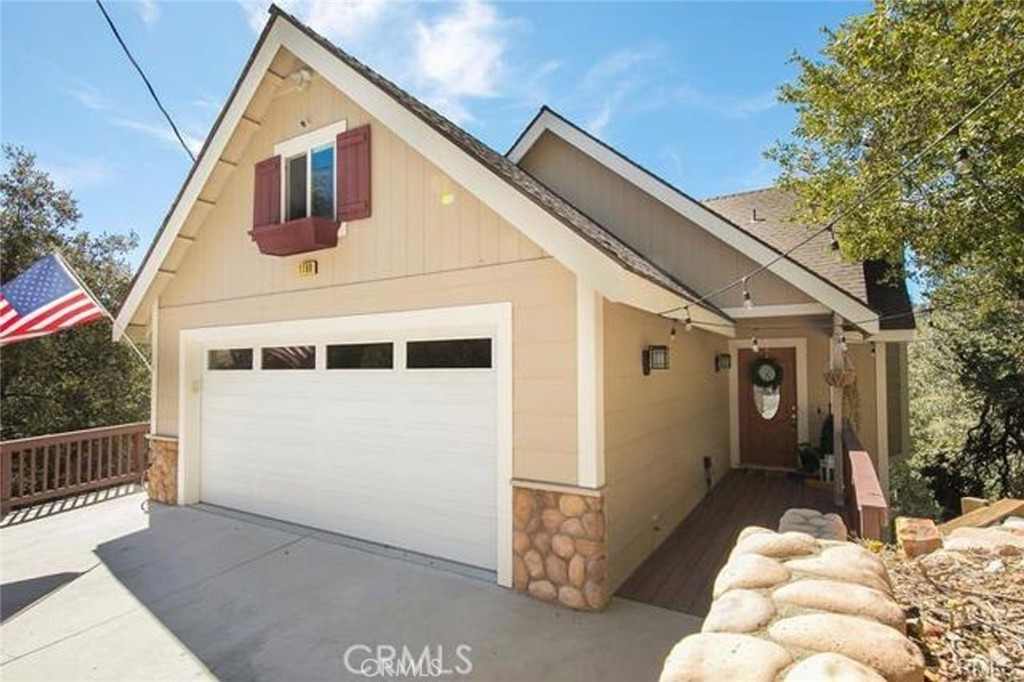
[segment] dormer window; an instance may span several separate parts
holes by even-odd
[[[370,217],[370,126],[365,126],[348,132],[344,121],[277,143],[274,148],[275,156],[258,163],[255,168],[253,229],[250,234],[262,253],[273,255],[288,255],[337,246],[337,232],[342,223]]]

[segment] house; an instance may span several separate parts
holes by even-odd
[[[831,399],[821,374],[845,345],[858,381],[856,424],[878,467],[906,447],[906,342],[912,322],[905,288],[885,285],[878,265],[837,263],[819,236],[787,257],[783,251],[805,232],[783,223],[785,200],[771,190],[697,202],[545,108],[506,156],[497,153],[276,7],[141,267],[119,314],[115,331],[150,340],[154,359],[152,410],[153,488],[165,501],[187,505],[201,501],[320,528],[483,569],[498,583],[579,608],[597,609],[718,479],[735,466],[795,468],[797,442],[815,439]],[[766,357],[778,381],[761,394],[754,414],[750,365]],[[746,308],[739,287],[708,298],[703,295],[761,266],[765,268],[745,284],[754,307]]]

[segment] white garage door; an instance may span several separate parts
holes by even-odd
[[[284,343],[230,341],[228,345],[206,344],[201,401],[200,497],[204,501],[492,569],[496,562],[496,483],[497,449],[496,384],[491,338],[391,336],[369,342],[311,336]]]

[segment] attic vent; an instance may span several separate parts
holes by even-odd
[[[753,223],[764,222],[766,219],[758,214],[757,208],[753,208],[752,211],[751,222]]]

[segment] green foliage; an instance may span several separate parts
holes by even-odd
[[[0,355],[0,437],[7,439],[143,420],[148,416],[149,373],[127,345],[111,343],[111,323],[104,321],[84,325],[61,333],[20,342],[4,347]],[[34,156],[18,148],[3,146],[4,171],[0,179],[0,278],[5,282],[22,273],[32,262],[58,249],[103,304],[112,309],[127,293],[132,271],[127,256],[137,243],[137,237],[105,234],[96,237],[76,227],[80,217],[75,200],[68,191],[57,188],[47,174],[36,168]]]
[[[777,143],[768,154],[782,166],[781,185],[798,195],[798,221],[821,225],[843,213],[836,230],[845,257],[858,260],[882,259],[901,264],[908,253],[935,310],[934,325],[911,350],[911,427],[915,453],[899,474],[918,508],[926,508],[925,500],[914,498],[925,480],[947,513],[956,512],[960,495],[1024,495],[1024,170],[1024,4],[1018,2],[890,0],[830,31],[820,59],[794,57],[801,70],[796,81],[782,88],[781,99],[797,107],[798,123],[792,139]],[[938,146],[929,147],[968,112],[985,103]],[[852,212],[843,210],[868,197]]]
[[[905,457],[893,459],[890,465],[890,486],[892,494],[892,502],[890,511],[892,518],[899,516],[906,516],[926,518],[939,518],[943,515],[928,481],[921,473],[912,461]]]

